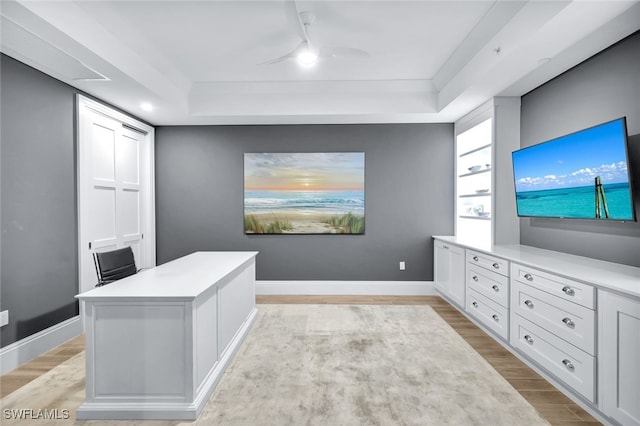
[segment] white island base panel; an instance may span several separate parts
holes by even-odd
[[[224,372],[238,350],[256,318],[257,311],[255,307],[250,316],[238,332],[221,358],[205,379],[191,402],[174,402],[169,394],[164,402],[145,402],[143,397],[139,402],[127,402],[121,401],[107,402],[103,400],[95,403],[85,402],[77,411],[77,420],[84,420],[94,419],[99,420],[196,420],[216,387]],[[155,374],[161,375],[163,371],[159,371]],[[156,394],[155,400],[162,396]]]
[[[86,349],[86,401],[77,411],[77,420],[196,420],[249,331],[257,315],[255,304],[255,253],[225,252],[199,252],[77,296],[85,305]]]

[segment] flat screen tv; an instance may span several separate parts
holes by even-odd
[[[633,202],[627,147],[626,117],[611,121],[513,152],[512,154],[518,217],[542,217],[632,221],[636,220]]]

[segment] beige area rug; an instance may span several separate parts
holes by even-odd
[[[196,422],[161,421],[75,421],[75,412],[84,400],[84,352],[75,356],[2,400],[2,409],[47,409],[69,410],[70,420],[38,421],[32,424],[124,425],[176,425],[191,424],[216,425],[470,425],[549,425],[532,406],[446,323],[428,306],[332,305],[260,305],[257,321]],[[29,423],[10,421],[3,416],[2,425]]]

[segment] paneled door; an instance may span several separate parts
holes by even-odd
[[[622,296],[603,290],[598,290],[599,337],[599,391],[601,408],[604,413],[623,425],[627,426],[640,426],[640,299]]]
[[[155,266],[154,210],[152,188],[153,177],[152,158],[153,129],[114,110],[83,97],[79,96],[78,146],[79,242],[79,293],[94,289],[97,279],[92,253],[132,246],[137,267],[142,268]]]

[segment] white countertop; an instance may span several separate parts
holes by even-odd
[[[640,268],[606,261],[523,245],[492,245],[453,236],[433,236],[434,239],[461,246],[508,260],[526,265],[555,274],[592,284],[598,287],[611,290],[640,298]]]
[[[244,265],[256,256],[259,252],[196,252],[153,268],[144,270],[110,284],[87,291],[76,296],[80,300],[135,299],[151,299],[164,298],[176,300],[192,300],[213,285],[217,283],[228,275]]]

